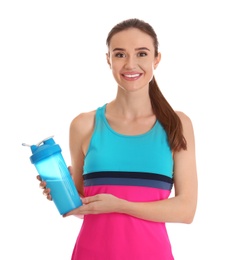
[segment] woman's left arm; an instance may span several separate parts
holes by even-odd
[[[163,200],[159,201],[142,203],[136,203],[124,201],[120,202],[121,212],[140,218],[147,220],[153,221],[164,222],[169,222],[190,223],[193,221],[197,206],[198,186],[196,163],[195,146],[194,133],[192,123],[189,117],[184,114],[185,113],[177,112],[182,122],[184,136],[187,142],[187,150],[182,150],[174,153],[174,188],[175,196],[168,199]]]

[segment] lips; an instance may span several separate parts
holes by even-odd
[[[135,80],[139,78],[142,74],[140,73],[135,73],[129,74],[131,73],[126,73],[121,75],[128,80]]]

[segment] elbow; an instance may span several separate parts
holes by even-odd
[[[184,199],[182,200],[181,201],[181,205],[179,209],[182,213],[181,215],[180,213],[181,218],[181,222],[185,224],[190,224],[193,222],[195,215],[197,206],[197,202],[196,198],[195,200]]]
[[[189,211],[185,213],[187,214],[183,214],[182,223],[185,224],[191,224],[193,222],[195,215],[195,210],[189,210]]]
[[[184,224],[191,224],[193,221],[194,217],[193,217],[189,216],[191,217],[187,217],[181,222]]]

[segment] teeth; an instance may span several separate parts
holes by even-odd
[[[124,75],[127,77],[131,78],[138,77],[140,75],[138,74],[133,74],[131,75]]]

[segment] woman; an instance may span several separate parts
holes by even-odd
[[[166,222],[191,223],[195,214],[197,202],[197,176],[195,154],[194,132],[190,118],[182,112],[174,111],[160,91],[155,80],[154,73],[161,59],[161,55],[158,51],[158,40],[155,32],[149,24],[139,19],[130,19],[121,22],[112,28],[107,37],[107,62],[117,83],[117,94],[115,99],[93,111],[80,114],[72,120],[70,127],[70,148],[72,164],[69,168],[78,191],[84,201],[82,206],[64,215],[64,217],[72,215],[83,215],[84,219],[71,259],[95,260],[167,260],[174,259],[165,224]],[[51,200],[50,190],[46,188],[46,183],[40,180],[45,195]],[[173,186],[175,195],[169,197]]]

